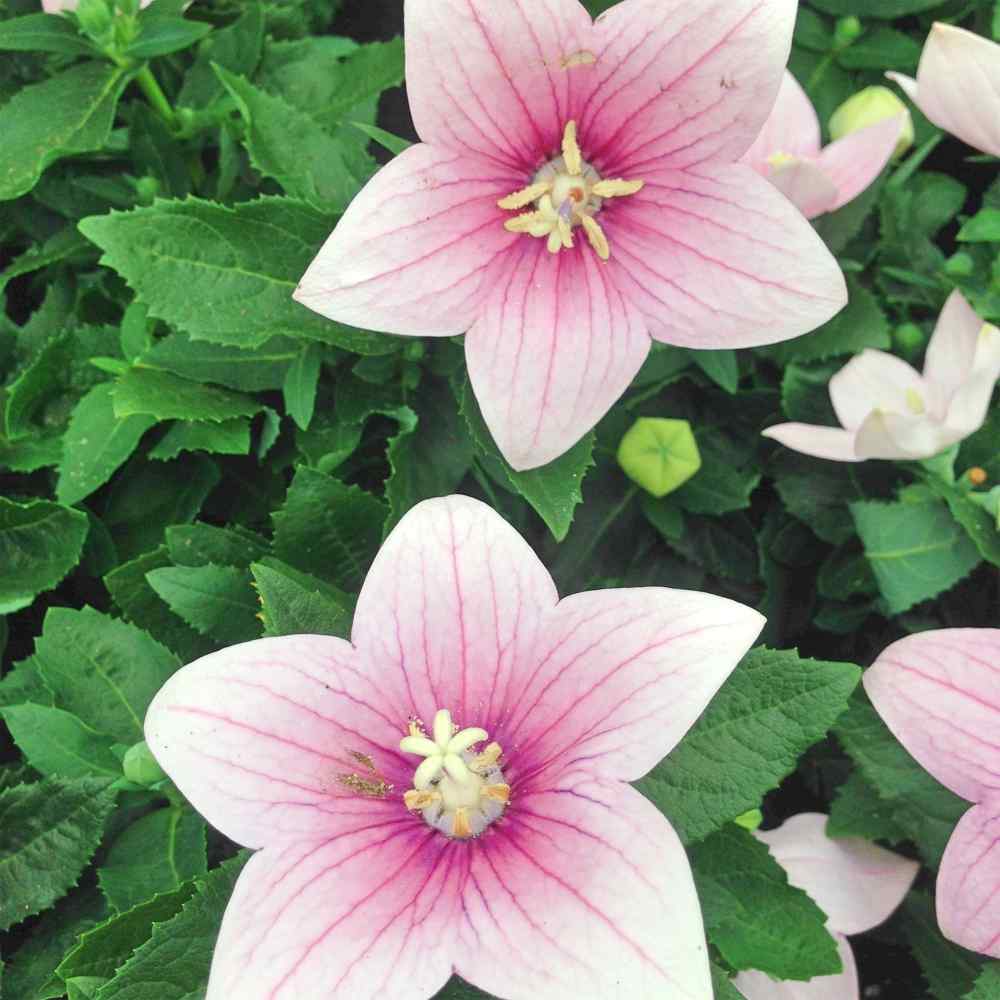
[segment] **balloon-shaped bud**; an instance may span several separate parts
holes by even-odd
[[[656,498],[661,498],[675,490],[697,473],[701,466],[701,456],[689,423],[683,420],[660,418],[639,418],[622,439],[617,454],[618,462],[624,471],[634,482]]]
[[[140,741],[134,745],[126,752],[122,763],[123,773],[126,779],[136,784],[149,787],[165,779],[166,775],[156,760],[145,741]]]
[[[892,335],[893,346],[898,353],[908,361],[912,362],[918,358],[928,343],[929,336],[921,327],[913,323],[903,323],[894,328]]]
[[[834,48],[839,51],[848,47],[862,35],[863,25],[857,16],[850,15],[841,18],[836,22],[834,36]]]
[[[855,94],[836,109],[829,121],[830,136],[834,141],[886,120],[900,115],[904,115],[904,124],[894,152],[896,158],[902,155],[914,144],[914,129],[911,115],[905,104],[888,88],[881,86],[870,86]]]

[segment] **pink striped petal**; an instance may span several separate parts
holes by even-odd
[[[929,390],[920,374],[900,358],[880,350],[866,349],[856,356],[830,379],[829,394],[838,419],[849,430],[856,430],[868,419],[874,409],[878,408],[897,413],[909,413],[907,394],[915,392],[926,402]]]
[[[811,219],[832,210],[838,198],[838,190],[832,179],[815,163],[803,159],[794,162],[775,166],[767,165],[767,169],[759,172],[779,191],[807,218]]]
[[[928,772],[958,795],[970,801],[979,801],[992,791],[1000,791],[1000,629],[939,629],[911,635],[890,645],[864,675],[864,686],[876,710],[896,737]]]
[[[802,423],[784,423],[767,428],[762,432],[762,436],[772,439],[795,451],[816,457],[835,461],[856,462],[863,460],[857,455],[855,448],[855,432],[846,430]]]
[[[828,929],[847,935],[862,933],[884,922],[901,903],[919,871],[919,864],[860,838],[831,839],[826,833],[827,816],[816,813],[803,813],[790,818],[776,829],[757,833],[757,837],[768,846],[771,854],[786,872],[790,883],[806,892],[827,916]]]
[[[1000,157],[1000,46],[972,32],[945,23],[935,23],[922,51],[915,88],[912,80],[892,73],[886,74],[903,87],[931,122],[981,151]]]
[[[939,386],[946,397],[950,397],[964,382],[973,369],[979,337],[984,324],[960,291],[956,289],[949,296],[940,314],[926,352],[923,377]]]
[[[860,1000],[860,982],[852,949],[846,937],[841,934],[834,934],[844,971],[836,975],[817,977],[805,982],[787,980],[777,981],[759,971],[740,971],[732,982],[746,1000]]]
[[[368,329],[412,336],[449,336],[462,333],[476,320],[486,289],[481,287],[488,265],[519,237],[504,230],[505,214],[496,202],[524,184],[520,174],[482,159],[418,144],[406,150],[380,171],[353,201],[303,277],[294,295],[300,303],[333,320]]]
[[[905,115],[901,114],[894,118],[888,119],[848,135],[824,148],[819,158],[818,166],[830,178],[837,188],[837,197],[830,210],[836,210],[853,200],[871,185],[877,179],[891,159],[906,121]]]
[[[765,621],[756,611],[727,599],[690,591],[648,588],[586,592],[565,598],[546,619],[531,675],[521,678],[503,727],[505,745],[517,748],[516,776],[544,785],[554,769],[576,760],[590,773],[631,782],[646,773],[678,743],[759,635]]]
[[[401,722],[396,742],[405,732],[407,718],[414,714],[429,726],[437,709],[449,709],[460,727],[481,726],[493,737],[504,703],[520,695],[515,679],[529,661],[543,614],[554,607],[559,599],[551,577],[525,541],[491,507],[470,498],[455,496],[420,503],[400,521],[380,550],[370,570],[358,600],[352,638],[386,709]]]
[[[759,134],[743,157],[743,161],[758,169],[776,154],[785,154],[805,158],[818,157],[821,147],[821,132],[819,120],[811,101],[792,73],[785,69],[775,103]]]
[[[669,997],[673,1000],[711,1000],[712,990],[699,906],[685,853],[668,821],[634,789],[616,782],[607,783],[579,774],[566,773],[558,789],[521,795],[496,830],[479,841],[468,854],[469,872],[462,903],[465,915],[455,971],[481,989],[510,1000],[605,1000],[614,997]]]
[[[632,176],[649,164],[662,162],[678,168],[713,160],[734,161],[743,155],[757,136],[774,103],[788,55],[797,4],[792,0],[624,0],[599,18],[595,31],[596,83],[579,116],[585,155],[601,170],[613,176]]]
[[[417,132],[426,143],[494,159],[531,175],[541,164],[541,158],[557,155],[566,122],[575,116],[575,107],[587,96],[594,79],[593,66],[571,58],[592,48],[591,18],[576,0],[405,0],[406,77],[410,106]],[[511,191],[529,182],[527,177]]]
[[[576,248],[549,255],[544,241],[522,237],[522,243],[511,251],[510,259],[499,263],[486,280],[493,290],[476,325],[468,333],[465,346],[469,375],[481,410],[495,441],[509,463],[519,471],[545,465],[565,452],[596,424],[628,386],[648,354],[650,339],[641,314],[615,286],[608,268],[584,242],[583,230],[576,230]]]
[[[975,806],[964,815],[954,830],[942,859],[937,882],[936,903],[939,926],[945,937],[970,950],[1000,958],[1000,797],[993,795],[985,803]]]
[[[336,817],[322,839],[296,843],[282,849],[268,848],[254,856],[244,868],[225,914],[215,952],[206,1000],[427,1000],[443,986],[452,972],[452,950],[464,852],[422,823],[406,816],[390,821],[373,809],[369,816]]]
[[[358,676],[352,662],[356,658],[349,644],[333,637],[297,636],[263,639],[227,648],[199,659],[174,675],[155,697],[145,718],[146,739],[157,760],[194,807],[229,838],[249,847],[316,835],[327,829],[332,817],[359,802],[341,779],[355,772],[370,773],[353,755],[368,755],[384,779],[400,788],[408,788],[413,766],[395,750],[406,719],[387,715],[379,692]],[[372,807],[386,811],[401,808],[398,797],[373,802]]]
[[[655,170],[645,175],[646,187],[637,195],[611,202],[600,215],[610,243],[615,284],[642,310],[654,339],[682,346],[709,349],[757,346],[786,340],[814,329],[838,312],[847,301],[846,284],[837,263],[807,221],[770,184],[743,163],[720,167],[705,165],[690,171]]]

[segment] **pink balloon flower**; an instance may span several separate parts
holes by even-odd
[[[917,875],[919,864],[860,838],[831,839],[825,832],[828,816],[805,812],[789,819],[778,829],[756,834],[787,874],[790,883],[806,892],[827,916],[827,927],[835,939],[843,965],[843,972],[806,981],[776,981],[758,971],[739,972],[733,983],[747,1000],[860,1000],[860,983],[848,936],[866,931],[884,922],[901,903]]]
[[[1000,629],[971,628],[929,631],[911,635],[889,646],[864,675],[864,685],[871,702],[890,730],[922,767],[958,796],[976,804],[959,821],[945,850],[937,880],[937,916],[943,936],[968,949],[1000,959],[1000,741]]]
[[[897,82],[931,122],[977,149],[1000,157],[1000,46],[972,32],[945,23],[934,23],[921,56],[916,80],[898,73],[886,73],[888,77]]]
[[[906,111],[852,133],[821,149],[820,122],[808,96],[792,74],[786,71],[773,109],[756,140],[742,159],[765,177],[810,219],[835,210],[851,201],[874,182],[888,163],[907,124]]]
[[[64,11],[69,11],[76,10],[79,4],[79,0],[42,0],[42,6],[44,11],[48,13],[60,13]],[[145,8],[151,4],[154,0],[141,0],[140,7]]]
[[[493,510],[472,499],[452,497],[422,503],[403,518],[375,559],[358,599],[351,642],[321,635],[263,639],[206,656],[177,673],[155,698],[145,721],[148,745],[179,788],[213,825],[240,844],[260,849],[243,871],[225,916],[214,958],[207,1000],[427,1000],[456,972],[478,987],[511,1000],[604,1000],[612,996],[712,999],[710,976],[699,908],[686,855],[666,818],[628,783],[642,776],[675,746],[755,639],[764,621],[754,610],[717,596],[658,588],[588,592],[560,600],[550,575],[519,535]]]
[[[652,339],[697,348],[747,347],[793,338],[823,323],[847,301],[843,277],[830,253],[790,204],[739,160],[757,134],[774,100],[788,53],[797,4],[794,0],[625,0],[594,22],[576,0],[405,0],[407,83],[414,123],[423,141],[396,158],[362,190],[304,276],[294,296],[313,310],[340,322],[413,337],[465,335],[467,369],[485,420],[505,457],[518,470],[544,465],[570,448],[617,400],[645,360]]]
[[[982,321],[957,289],[947,300],[929,344],[922,375],[898,357],[878,350],[865,350],[831,378],[828,392],[843,429],[789,422],[766,429],[763,434],[801,453],[837,461],[856,462],[868,459],[920,459],[932,457],[982,427],[1000,370],[1000,329]]]

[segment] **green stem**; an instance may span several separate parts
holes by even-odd
[[[811,94],[822,80],[837,54],[837,49],[825,55],[808,79],[806,86],[806,90]]]
[[[151,106],[170,127],[177,127],[177,116],[169,101],[148,66],[143,66],[136,76],[136,80]]]

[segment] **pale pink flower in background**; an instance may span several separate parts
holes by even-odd
[[[920,868],[917,863],[860,838],[829,838],[826,833],[827,815],[805,812],[789,819],[776,829],[756,834],[787,874],[789,883],[805,891],[827,916],[827,928],[835,938],[843,966],[843,972],[806,981],[776,981],[759,971],[742,971],[735,977],[734,984],[747,1000],[860,1000],[860,986],[856,967],[848,936],[866,931],[884,922],[904,899]]]
[[[928,36],[921,56],[916,80],[898,73],[885,74],[898,84],[931,122],[977,149],[1000,157],[1000,45],[967,30],[943,23],[935,23]]]
[[[929,344],[922,375],[899,357],[877,350],[865,350],[831,378],[828,392],[843,429],[789,422],[768,428],[763,434],[801,453],[838,461],[856,462],[868,459],[920,459],[932,457],[981,428],[1000,372],[1000,330],[992,324],[984,324],[957,289],[947,300]]]
[[[42,0],[42,6],[44,11],[48,13],[60,13],[64,11],[69,11],[76,10],[79,4],[79,0]],[[140,7],[144,8],[150,5],[155,0],[141,0]]]
[[[820,123],[810,99],[792,74],[786,71],[774,106],[759,135],[742,159],[765,177],[810,219],[835,210],[851,201],[875,181],[890,160],[906,127],[908,116],[904,109],[899,115],[868,126],[821,148]]]
[[[179,671],[155,698],[146,719],[147,743],[177,786],[214,826],[239,843],[259,849],[240,876],[216,946],[207,1000],[426,1000],[455,973],[484,990],[512,1000],[606,1000],[612,996],[712,999],[702,922],[688,861],[668,820],[629,783],[646,773],[675,746],[756,638],[764,621],[755,611],[721,597],[659,588],[587,592],[559,600],[552,578],[524,541],[498,514],[476,500],[452,497],[421,503],[402,519],[376,557],[359,596],[350,642],[320,635],[265,639],[213,653]]]
[[[1000,959],[1000,694],[1000,629],[969,628],[928,631],[911,635],[889,646],[864,675],[864,686],[875,709],[899,741],[932,776],[963,799],[976,804],[961,818],[947,845],[937,878],[936,905],[940,928],[945,937],[966,948]]]
[[[571,447],[617,400],[645,360],[652,339],[695,348],[735,348],[776,342],[803,334],[828,320],[846,301],[846,285],[833,257],[795,209],[741,160],[768,115],[786,62],[797,5],[795,0],[625,0],[593,22],[578,0],[405,0],[407,85],[416,130],[423,141],[393,160],[358,195],[303,278],[294,296],[310,308],[339,322],[407,336],[451,336],[464,333],[469,377],[485,419],[504,457],[518,470],[544,465]]]

